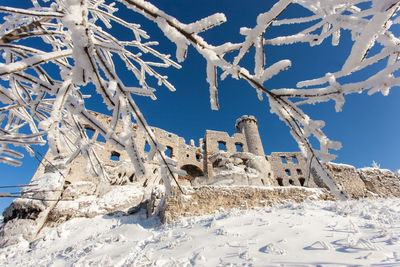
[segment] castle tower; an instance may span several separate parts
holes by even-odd
[[[246,139],[247,144],[249,152],[260,156],[265,156],[261,140],[258,129],[258,124],[256,118],[252,116],[243,115],[241,118],[237,119],[236,124],[236,128],[239,133],[243,133]]]

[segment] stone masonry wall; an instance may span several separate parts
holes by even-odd
[[[268,159],[271,165],[274,176],[274,185],[287,186],[294,185],[299,186],[303,186],[305,181],[307,170],[306,166],[306,162],[304,158],[300,152],[272,152]],[[311,178],[307,187],[317,187],[313,180]]]
[[[332,200],[334,199],[326,189],[316,188],[292,187],[268,187],[234,186],[227,187],[221,186],[202,186],[198,187],[184,187],[184,194],[180,193],[176,187],[172,196],[167,197],[165,211],[160,216],[163,222],[168,223],[173,221],[182,216],[197,216],[207,214],[211,214],[219,210],[228,210],[234,208],[243,209],[247,209],[255,207],[263,207],[267,205],[281,204],[288,202],[300,202],[307,199],[322,200]]]

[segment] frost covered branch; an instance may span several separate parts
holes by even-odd
[[[0,12],[9,13],[0,27],[0,48],[3,52],[3,61],[0,65],[0,78],[3,82],[0,92],[0,117],[2,121],[0,134],[1,152],[19,158],[19,154],[13,155],[7,144],[20,144],[28,148],[30,144],[43,142],[42,135],[46,133],[53,152],[69,157],[69,162],[80,154],[85,156],[94,174],[107,179],[105,171],[99,166],[93,143],[86,136],[82,122],[89,124],[108,140],[120,148],[127,150],[138,174],[144,174],[145,170],[137,150],[132,129],[134,121],[146,134],[147,141],[152,146],[148,158],[156,156],[167,169],[170,176],[179,171],[164,153],[165,147],[156,140],[134,100],[133,95],[140,95],[156,99],[155,90],[146,80],[150,76],[172,91],[176,90],[156,68],[179,67],[180,65],[155,49],[156,42],[146,41],[150,36],[136,24],[128,22],[118,15],[115,3],[86,0],[55,0],[49,5],[40,6],[38,1],[32,1],[33,8],[21,10],[0,6]],[[331,141],[323,132],[324,122],[313,120],[301,110],[302,105],[335,100],[337,112],[341,110],[347,94],[368,90],[369,95],[379,91],[386,96],[393,86],[399,85],[398,71],[399,39],[390,29],[400,23],[398,15],[399,1],[391,0],[279,0],[270,10],[259,15],[254,28],[242,27],[239,32],[245,37],[243,42],[234,44],[229,42],[216,46],[205,41],[199,34],[226,21],[225,14],[218,13],[186,25],[145,0],[118,0],[127,7],[154,22],[167,38],[176,44],[176,57],[179,62],[186,60],[188,48],[191,44],[206,61],[206,78],[209,85],[211,109],[219,109],[218,90],[218,80],[230,77],[247,81],[256,91],[260,100],[266,95],[270,104],[270,110],[286,123],[312,169],[339,198],[345,199],[347,196],[324,169],[323,163],[335,158],[329,150],[341,148],[340,142]],[[343,31],[351,32],[353,44],[349,55],[344,61],[341,69],[310,80],[297,82],[297,88],[283,88],[271,90],[264,86],[265,82],[292,66],[290,59],[282,59],[269,66],[264,65],[269,46],[307,43],[312,46],[319,45],[330,37],[332,45],[338,45]],[[109,109],[113,111],[111,127],[107,127],[96,120],[85,108],[86,97],[79,91],[89,83],[93,84]],[[265,33],[272,27],[291,24],[307,25],[293,35],[265,39]],[[345,78],[379,62],[385,62],[384,67],[361,82],[346,82]],[[306,17],[279,19],[280,15],[292,4],[302,6],[313,14]],[[126,86],[117,69],[115,58],[124,63],[126,68],[137,80],[139,86]],[[116,23],[130,31],[131,35],[125,42],[111,30]],[[250,70],[242,61],[254,47],[254,70]],[[39,37],[43,42],[34,47],[24,41],[32,37]],[[118,119],[122,121],[123,130],[120,134],[115,131]],[[311,146],[310,137],[319,141],[319,150]],[[150,54],[155,60],[150,61],[141,54]],[[232,63],[224,57],[228,54],[233,54]]]
[[[314,121],[299,108],[300,105],[332,100],[336,101],[336,110],[340,111],[344,101],[344,95],[369,89],[369,93],[380,91],[386,96],[392,86],[398,85],[398,79],[394,74],[398,69],[398,39],[390,30],[391,25],[400,21],[396,18],[399,5],[398,1],[364,1],[360,0],[348,1],[320,1],[300,0],[296,1],[280,0],[267,12],[260,14],[257,19],[257,25],[252,29],[242,28],[240,33],[245,36],[245,41],[238,44],[226,43],[218,47],[208,44],[194,29],[188,30],[189,26],[166,14],[153,5],[141,0],[125,0],[129,7],[154,21],[169,39],[176,44],[177,50],[176,54],[179,61],[183,61],[186,57],[188,44],[192,45],[207,60],[207,80],[210,86],[210,101],[212,109],[219,109],[217,74],[218,68],[222,70],[221,78],[225,79],[229,75],[236,79],[244,79],[257,90],[260,100],[264,94],[268,97],[272,111],[291,128],[291,133],[298,143],[301,150],[310,162],[312,167],[334,193],[341,198],[347,198],[347,195],[326,172],[321,162],[327,162],[337,157],[330,154],[330,149],[337,149],[341,147],[340,143],[329,140],[322,130],[325,124],[323,121]],[[342,30],[350,30],[354,41],[349,57],[345,61],[341,70],[336,73],[327,73],[324,77],[308,81],[299,82],[297,86],[302,87],[330,83],[327,87],[315,89],[289,89],[267,90],[263,85],[268,79],[291,66],[290,60],[284,59],[265,69],[265,63],[266,45],[287,45],[299,42],[305,42],[311,45],[320,45],[327,37],[332,37],[332,45],[338,45],[340,41],[340,35]],[[336,79],[350,75],[384,59],[388,59],[386,68],[362,82],[345,84],[340,84]],[[313,22],[314,24],[302,31],[290,36],[283,36],[268,40],[264,39],[264,33],[271,26],[290,24],[308,23]],[[296,3],[311,11],[314,15],[304,18],[278,20],[279,15],[292,3]],[[240,66],[240,62],[253,46],[255,50],[255,61],[254,75],[250,70]],[[225,16],[216,14],[201,21],[209,21],[209,28],[225,21]],[[384,47],[379,54],[368,57],[368,53],[375,42]],[[309,138],[315,137],[321,145],[319,150],[312,147]],[[232,64],[224,59],[225,54],[237,52]],[[371,7],[362,9],[357,6],[362,3],[372,3]]]
[[[0,100],[2,104],[0,108],[1,129],[0,134],[0,161],[19,166],[22,155],[9,145],[21,145],[31,152],[30,145],[44,143],[42,136],[46,134],[52,152],[71,161],[81,154],[87,159],[88,168],[94,175],[107,180],[107,175],[95,151],[96,146],[88,137],[85,132],[84,122],[97,129],[102,135],[120,148],[127,151],[139,177],[146,172],[136,147],[133,128],[134,121],[144,131],[154,153],[147,157],[159,159],[167,169],[170,177],[175,172],[181,173],[173,166],[177,164],[164,155],[165,147],[158,142],[149,127],[131,95],[135,94],[155,99],[155,90],[146,80],[151,76],[171,91],[175,90],[174,86],[155,68],[180,67],[177,63],[155,49],[156,42],[147,41],[150,36],[136,24],[130,23],[114,14],[118,11],[114,4],[103,1],[78,0],[58,0],[48,5],[44,2],[42,7],[38,1],[32,1],[33,7],[28,9],[0,7],[0,12],[9,13],[0,27],[0,47],[4,59],[0,64],[0,77],[1,81]],[[107,127],[94,119],[86,110],[84,104],[87,98],[80,90],[90,83],[94,84],[97,92],[102,96],[108,109],[113,110],[112,127]],[[137,80],[138,86],[126,86],[116,67],[116,60],[124,63],[126,68]],[[111,30],[114,24],[120,24],[131,33],[127,41],[121,41],[119,36]],[[123,130],[120,134],[116,132],[116,123],[120,119],[123,123]],[[39,37],[42,41],[34,44],[24,41],[33,37]],[[165,185],[170,183],[167,177],[163,177]],[[149,55],[154,59],[149,61]]]

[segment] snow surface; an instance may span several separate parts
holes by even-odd
[[[0,250],[0,266],[7,266],[334,266],[359,265],[400,266],[400,199],[365,200],[336,202],[324,201],[310,201],[298,204],[289,204],[273,207],[268,207],[245,211],[234,210],[218,212],[212,215],[184,218],[172,224],[164,226],[155,218],[146,219],[143,211],[138,214],[129,216],[116,215],[112,216],[101,216],[91,219],[80,218],[69,221],[55,228],[44,229],[45,237],[30,245],[26,243]]]

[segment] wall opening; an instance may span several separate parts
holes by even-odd
[[[106,142],[106,140],[103,135],[99,134],[98,133],[96,140],[98,142],[106,143],[104,142]]]
[[[149,153],[151,148],[148,142],[146,141],[144,148],[144,152],[148,153],[148,151]]]
[[[296,171],[298,175],[302,175],[303,174],[301,170],[302,169],[296,169]]]
[[[300,178],[298,179],[301,186],[304,186],[305,182],[305,178]]]
[[[219,151],[225,151],[226,153],[226,142],[220,141],[218,141],[218,147]]]
[[[291,179],[289,179],[289,184],[291,185],[295,185],[293,180]]]
[[[287,162],[285,156],[281,156],[281,160],[282,164],[286,164]]]
[[[169,146],[167,146],[167,148],[165,152],[165,155],[171,158],[173,157],[173,148]]]
[[[287,176],[291,176],[291,173],[289,169],[285,169],[285,172]]]
[[[237,153],[238,152],[243,152],[243,144],[241,143],[235,143]]]
[[[93,137],[95,133],[95,129],[93,128],[89,125],[84,125],[85,132],[88,138],[88,139],[92,139],[92,137]]]
[[[117,151],[112,151],[111,153],[110,160],[115,161],[119,161],[120,157],[120,153],[116,152]]]
[[[196,159],[199,163],[201,161],[202,157],[203,156],[199,153],[196,153]]]
[[[283,180],[284,179],[280,178],[275,179],[277,180],[279,186],[283,186]]]
[[[198,177],[204,176],[204,174],[202,170],[198,167],[194,165],[188,164],[183,166],[182,165],[181,169],[186,171],[187,173],[187,175],[185,176],[179,176],[179,179],[185,179],[191,181]]]
[[[296,156],[292,156],[292,160],[293,164],[297,164],[298,162]]]

